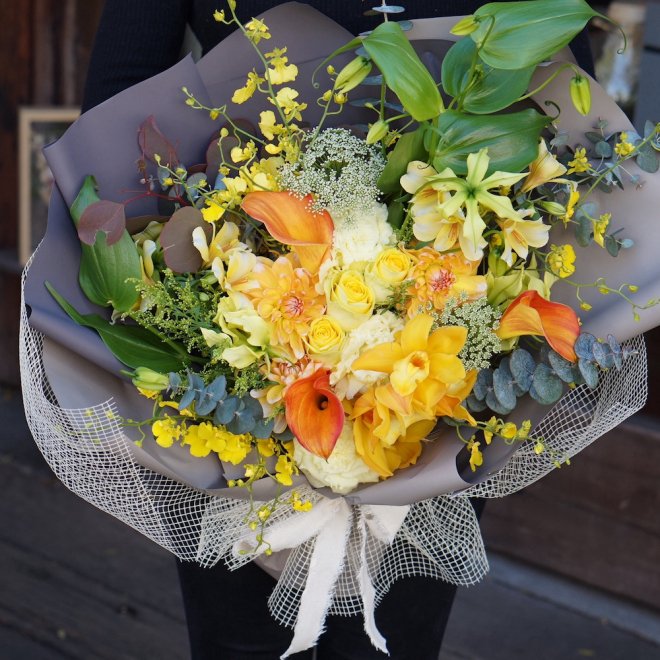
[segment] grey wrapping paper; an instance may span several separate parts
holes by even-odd
[[[80,247],[67,210],[87,173],[96,175],[102,198],[121,201],[140,193],[135,163],[139,155],[136,130],[145,118],[153,114],[162,132],[177,145],[181,161],[189,165],[202,162],[211,135],[218,127],[203,114],[186,107],[181,89],[184,85],[201,100],[216,106],[228,102],[234,90],[243,85],[246,72],[260,65],[245,38],[235,32],[196,64],[189,57],[156,77],[132,87],[83,115],[58,142],[47,148],[46,155],[58,185],[50,207],[48,231],[33,260],[25,285],[25,298],[32,311],[30,323],[47,337],[43,354],[51,383],[61,407],[85,407],[114,396],[124,417],[146,418],[145,403],[117,373],[120,366],[93,331],[74,325],[44,289],[46,279],[81,312],[100,311],[88,302],[76,284]],[[484,450],[484,464],[475,475],[458,472],[457,457],[465,447],[451,429],[439,429],[435,441],[426,446],[417,464],[382,482],[363,486],[345,498],[355,504],[406,504],[462,489],[500,469],[515,448],[496,441]],[[640,191],[631,188],[606,197],[607,210],[613,211],[613,222],[625,218],[626,235],[635,239],[636,247],[614,260],[595,246],[587,258],[580,249],[578,278],[586,282],[606,272],[613,285],[620,278],[639,284],[643,294],[660,295],[660,263],[655,255],[658,247],[657,211],[660,207],[660,183],[657,175],[644,175],[648,184]],[[311,73],[326,56],[351,38],[349,33],[309,6],[290,2],[263,14],[274,36],[269,45],[287,46],[290,59],[301,71],[294,86],[309,105],[304,120],[315,123],[319,111],[314,102],[320,92],[310,86]],[[140,450],[126,437],[136,461],[154,471],[221,497],[245,497],[248,493],[226,487],[225,474],[233,469],[223,465],[213,456],[197,459],[180,447],[166,449],[147,441]],[[629,121],[600,88],[593,84],[594,112],[586,120],[573,111],[569,98],[567,76],[560,76],[534,99],[542,105],[548,98],[562,105],[561,129],[572,129],[572,138],[580,141],[580,131],[589,130],[599,116],[609,118],[613,130],[629,128]],[[660,310],[645,312],[639,325],[631,322],[632,314],[609,297],[593,300],[594,311],[585,316],[585,328],[602,335],[612,332],[622,340],[658,325]],[[431,72],[439,76],[440,58],[454,37],[448,32],[458,18],[435,18],[416,21],[410,36]],[[259,111],[268,108],[260,98],[241,105],[228,104],[228,113],[235,118],[257,119]],[[522,403],[510,418],[539,420],[547,410],[529,400]],[[155,212],[154,198],[143,198],[129,206],[130,216]],[[255,499],[271,499],[278,487],[266,479],[254,485]],[[367,119],[360,110],[347,106],[340,117],[342,124],[366,123]],[[571,288],[557,284],[557,296],[574,305]],[[547,77],[549,70],[546,66],[536,74]],[[566,238],[554,235],[553,242],[566,242]],[[326,496],[334,496],[328,488],[319,490]],[[321,70],[321,93],[325,87]]]

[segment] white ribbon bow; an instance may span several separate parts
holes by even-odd
[[[286,652],[281,656],[281,660],[314,646],[323,632],[325,619],[332,604],[335,587],[345,562],[349,537],[353,524],[356,523],[359,539],[359,559],[358,584],[363,606],[365,630],[373,645],[382,652],[388,653],[385,639],[377,629],[375,621],[375,590],[369,572],[366,554],[367,535],[368,531],[380,541],[388,545],[392,543],[408,512],[409,506],[364,505],[352,508],[343,498],[331,499],[323,498],[308,512],[301,512],[269,527],[266,533],[268,542],[272,551],[295,548],[311,539],[315,539],[314,547],[310,560],[307,579],[300,601],[300,606],[292,641]],[[240,539],[232,546],[235,557],[249,552],[257,556],[263,553],[267,547],[262,543],[260,547],[254,537]]]

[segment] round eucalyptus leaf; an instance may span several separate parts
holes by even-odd
[[[564,389],[562,381],[547,364],[538,364],[534,372],[533,381],[529,392],[532,397],[540,403],[545,405],[549,405],[556,402],[562,396]]]
[[[574,382],[576,374],[575,373],[574,364],[567,360],[553,350],[548,354],[548,361],[554,372],[560,379],[566,383],[570,383]]]
[[[585,382],[591,389],[595,389],[597,387],[599,379],[599,372],[595,363],[587,359],[579,359],[578,365],[580,372],[583,377]]]
[[[609,345],[602,342],[595,342],[593,349],[593,358],[602,369],[611,369],[614,365],[614,358]]]
[[[509,368],[515,380],[516,385],[524,392],[528,391],[532,383],[532,377],[535,369],[536,363],[534,359],[530,353],[524,349],[519,348],[512,353],[510,357]]]
[[[493,378],[492,371],[483,368],[478,374],[472,393],[475,398],[481,401],[485,400],[488,392],[492,389],[493,383]]]
[[[507,363],[503,362],[493,373],[493,390],[496,397],[503,407],[510,409],[516,408],[517,398],[513,389],[513,377]]]
[[[589,333],[581,333],[575,343],[574,350],[578,358],[586,360],[591,360],[593,357],[593,347],[596,341],[597,341],[595,337]]]
[[[486,405],[485,401],[481,401],[471,394],[466,400],[467,405],[469,409],[473,412],[481,412],[487,409],[487,405]]]
[[[486,403],[488,408],[497,414],[502,415],[506,415],[510,413],[513,409],[505,406],[499,401],[492,390],[487,393],[486,399]]]

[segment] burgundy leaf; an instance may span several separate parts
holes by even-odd
[[[82,242],[88,245],[94,245],[98,232],[105,232],[107,245],[112,245],[120,240],[126,227],[125,208],[123,204],[105,200],[100,200],[86,207],[79,221],[77,229],[79,238]]]
[[[159,239],[162,247],[165,264],[173,271],[177,273],[188,273],[195,272],[202,266],[202,258],[198,250],[194,247],[192,237],[193,230],[198,227],[203,227],[208,241],[212,236],[212,229],[209,223],[205,222],[200,211],[193,207],[183,207],[175,212],[164,226]]]
[[[154,116],[150,115],[141,125],[138,132],[138,141],[143,157],[155,162],[155,154],[159,155],[163,164],[167,164],[171,168],[175,168],[179,163],[175,148],[169,140],[162,134],[157,125]]]

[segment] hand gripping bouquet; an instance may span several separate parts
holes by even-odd
[[[21,358],[26,413],[37,443],[58,476],[75,492],[139,530],[181,558],[209,566],[221,560],[236,568],[254,559],[281,575],[269,604],[277,620],[296,629],[287,655],[315,645],[327,613],[362,614],[372,643],[383,651],[387,645],[374,624],[374,608],[397,577],[423,574],[464,585],[481,580],[488,566],[469,496],[504,497],[543,476],[640,408],[646,393],[646,364],[641,332],[656,325],[659,282],[654,232],[660,193],[658,128],[651,124],[638,136],[622,113],[573,61],[566,45],[595,13],[583,0],[489,3],[468,18],[395,22],[401,7],[381,6],[383,24],[357,39],[304,4],[288,3],[242,25],[232,3],[214,16],[238,30],[196,64],[189,58],[86,113],[46,154],[58,184],[51,202],[47,235],[25,271]]]

